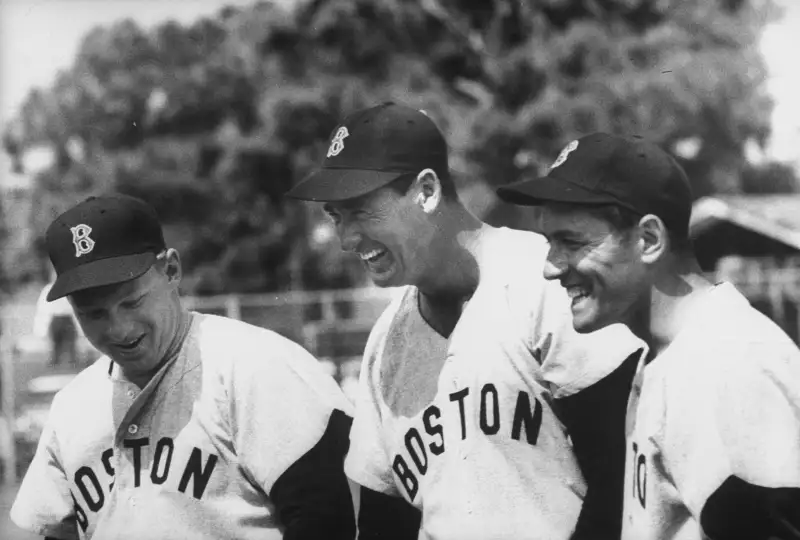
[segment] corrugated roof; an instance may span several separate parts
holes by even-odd
[[[690,225],[691,236],[695,238],[701,235],[708,229],[722,221],[728,222],[781,242],[800,250],[800,195],[788,194],[778,195],[720,195],[702,198],[695,202]]]

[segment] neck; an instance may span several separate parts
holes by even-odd
[[[683,328],[694,307],[713,286],[705,277],[695,261],[683,262],[679,267],[666,268],[659,275],[651,287],[649,295],[641,310],[632,317],[633,321],[628,325],[633,333],[649,345],[651,357],[657,355],[669,346]]]
[[[178,320],[175,332],[169,346],[162,359],[159,363],[159,367],[167,362],[178,354],[189,331],[191,323],[191,315],[187,309],[181,306],[178,312]]]
[[[434,256],[426,276],[417,283],[418,289],[426,296],[432,298],[443,298],[460,299],[471,296],[477,286],[480,275],[479,265],[481,248],[485,237],[493,228],[480,220],[459,204],[459,208],[451,209],[447,215],[443,215],[437,226],[437,241],[431,242],[430,249]]]

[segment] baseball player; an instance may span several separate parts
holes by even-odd
[[[166,247],[156,212],[143,201],[122,195],[92,197],[60,215],[46,231],[46,247],[58,276],[47,297],[51,301],[67,295],[86,337],[104,355],[81,373],[54,398],[49,419],[10,514],[15,524],[51,539],[220,539],[354,539],[355,519],[350,488],[343,469],[352,410],[336,384],[303,348],[271,331],[226,318],[192,312],[182,306],[178,291],[182,273],[178,251]]]
[[[729,283],[711,283],[702,275],[688,236],[692,197],[688,179],[679,165],[661,149],[639,138],[623,138],[600,133],[578,139],[565,148],[555,167],[544,178],[529,180],[498,190],[504,200],[523,205],[541,205],[541,229],[551,243],[545,277],[560,281],[571,297],[574,325],[580,333],[623,322],[646,343],[637,369],[628,411],[626,470],[622,493],[624,500],[623,538],[628,540],[775,539],[800,538],[800,352],[787,335],[756,309]]]
[[[358,538],[494,539],[569,539],[580,529],[594,529],[596,538],[607,538],[604,522],[579,526],[578,521],[593,514],[582,510],[587,487],[563,425],[554,412],[554,398],[569,395],[615,371],[640,344],[621,324],[590,336],[579,336],[572,328],[568,300],[562,289],[540,278],[548,247],[538,234],[488,226],[472,214],[460,203],[448,168],[447,145],[440,131],[425,113],[398,104],[386,103],[352,113],[334,130],[324,165],[290,191],[289,197],[322,202],[337,227],[343,249],[359,255],[375,285],[404,287],[403,292],[384,312],[372,330],[365,351],[346,471],[350,479],[362,486]],[[418,510],[411,513],[408,504],[388,504],[402,499]],[[552,383],[558,383],[560,395],[550,393]]]

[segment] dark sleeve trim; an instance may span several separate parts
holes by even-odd
[[[620,539],[622,525],[624,476],[625,472],[626,448],[625,424],[628,400],[640,355],[639,351],[631,355],[613,372],[591,386],[567,397],[554,400],[555,411],[563,422],[572,441],[573,449],[587,485],[587,490],[572,540],[589,539],[595,540]]]
[[[279,522],[284,529],[283,540],[318,540],[322,538],[333,540],[353,540],[356,534],[355,516],[350,488],[344,472],[344,459],[349,447],[349,435],[352,419],[340,410],[334,410],[329,419],[326,430],[316,445],[287,469],[275,482],[269,495],[276,508]]]
[[[701,512],[700,521],[705,534],[715,540],[800,540],[800,488],[768,488],[748,483],[737,476],[730,476],[708,499]]]
[[[359,540],[417,540],[421,524],[422,513],[403,498],[392,496],[374,491],[362,486],[360,490],[360,507],[358,519]]]

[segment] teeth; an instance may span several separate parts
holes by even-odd
[[[360,255],[361,259],[365,261],[368,260],[375,258],[383,253],[383,250],[379,249],[375,249],[365,253],[361,253]]]
[[[588,295],[586,291],[581,288],[576,288],[572,287],[574,288],[568,288],[566,289],[569,297],[574,300],[574,299],[583,297]]]
[[[134,340],[120,345],[125,348],[130,348],[134,347],[138,343],[140,339],[138,338]]]

